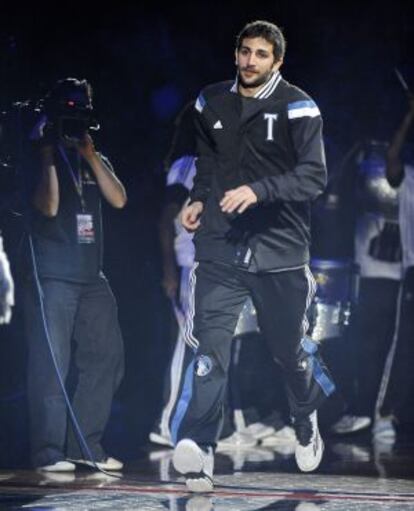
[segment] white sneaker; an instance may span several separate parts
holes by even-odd
[[[235,431],[231,436],[225,438],[218,441],[217,446],[217,450],[219,451],[223,449],[225,450],[232,449],[249,448],[253,447],[257,444],[257,440],[251,435],[247,433]]]
[[[95,461],[95,465],[92,461],[83,459],[75,459],[71,460],[74,464],[84,465],[95,469],[95,466],[101,470],[114,471],[120,471],[123,467],[123,463],[119,460],[112,457],[108,457],[103,460],[99,461]]]
[[[113,471],[119,471],[123,469],[123,464],[124,463],[119,460],[112,457],[107,457],[106,459],[98,462],[96,462],[97,467],[102,470]]]
[[[275,431],[275,429],[271,426],[269,426],[260,422],[256,422],[251,424],[244,429],[244,432],[249,434],[255,438],[257,440],[261,440],[266,437],[272,435]]]
[[[294,425],[297,441],[295,452],[295,456],[296,462],[300,470],[304,472],[309,472],[315,470],[321,462],[324,449],[324,443],[319,432],[317,420],[317,412],[316,410],[308,416],[300,420],[295,420]]]
[[[173,443],[171,439],[171,438],[168,437],[154,431],[152,431],[149,435],[149,440],[153,443],[164,446],[173,447]]]
[[[396,438],[396,430],[393,421],[394,419],[391,415],[386,417],[380,417],[375,419],[372,431],[374,438],[379,440],[384,441],[394,442]]]
[[[70,461],[61,460],[63,461],[58,461],[52,464],[47,465],[39,467],[37,467],[38,472],[39,471],[48,472],[73,472],[75,469],[75,464]]]
[[[346,414],[341,417],[336,423],[331,426],[331,432],[338,434],[346,434],[355,432],[366,428],[370,426],[371,422],[370,417],[366,416],[355,416]]]
[[[296,441],[296,437],[295,432],[293,428],[289,426],[284,426],[279,430],[275,431],[271,436],[266,437],[261,441],[261,445],[265,447],[270,447],[282,445],[287,444],[294,444]]]
[[[185,476],[188,490],[194,492],[208,492],[213,490],[213,481],[214,457],[212,447],[208,447],[208,452],[204,452],[193,440],[187,439],[182,439],[177,445],[174,451],[173,460],[174,467],[177,471]]]

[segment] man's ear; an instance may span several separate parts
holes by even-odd
[[[238,66],[238,51],[236,48],[235,53],[235,65]]]
[[[283,64],[283,60],[282,58],[280,59],[274,63],[273,67],[273,71],[278,71],[282,65]]]

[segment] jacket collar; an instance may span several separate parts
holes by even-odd
[[[270,77],[266,83],[257,91],[253,97],[257,99],[263,99],[267,98],[272,95],[282,78],[282,77],[279,71],[275,71],[277,72],[272,73]],[[239,81],[237,76],[231,87],[230,91],[234,93],[238,93],[238,83]]]

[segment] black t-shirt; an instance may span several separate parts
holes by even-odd
[[[80,283],[86,283],[95,280],[99,275],[102,269],[102,233],[101,194],[92,171],[84,160],[79,164],[79,160],[71,151],[65,150],[76,177],[80,166],[82,178],[82,195],[86,209],[82,209],[82,203],[67,163],[62,157],[57,156],[56,165],[59,183],[59,207],[56,217],[48,218],[32,207],[31,213],[31,230],[38,273],[41,278],[52,278]],[[81,220],[77,215],[92,215],[94,236],[92,242],[79,242],[79,229],[78,225]]]

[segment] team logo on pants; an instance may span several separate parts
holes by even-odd
[[[196,359],[195,368],[195,372],[197,375],[202,377],[207,375],[211,372],[213,365],[213,363],[210,357],[205,355],[201,355]]]

